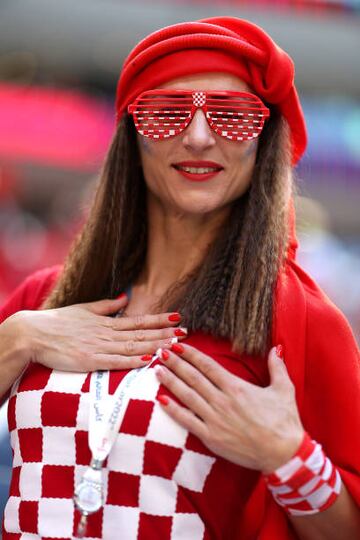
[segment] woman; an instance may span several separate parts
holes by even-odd
[[[167,27],[145,38],[128,56],[119,79],[116,108],[118,123],[90,216],[63,269],[48,269],[28,278],[3,309],[0,330],[3,395],[14,382],[9,403],[9,423],[14,451],[14,472],[4,522],[4,538],[70,538],[74,535],[96,538],[156,539],[331,539],[339,536],[354,540],[360,534],[359,423],[359,355],[348,323],[308,276],[297,266],[291,167],[301,157],[307,141],[304,120],[294,84],[292,60],[257,26],[236,18],[215,18]],[[121,317],[107,317],[120,311]]]

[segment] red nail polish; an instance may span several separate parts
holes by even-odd
[[[164,361],[168,360],[169,356],[170,356],[168,351],[164,349],[162,349],[161,356],[161,357]]]
[[[174,322],[179,322],[181,319],[181,315],[178,313],[173,313],[168,316],[168,320]]]
[[[283,347],[280,343],[276,348],[276,354],[279,358],[283,359],[284,354],[283,353]]]
[[[174,335],[177,336],[186,336],[187,334],[187,332],[180,328],[176,328],[174,331]]]
[[[123,299],[123,298],[127,298],[127,294],[124,292],[122,292],[122,293],[118,295],[119,296],[115,298],[118,300]]]
[[[184,348],[181,344],[177,343],[173,343],[170,348],[172,351],[176,353],[180,353],[180,354],[184,352]]]
[[[157,395],[157,400],[162,404],[164,405],[168,405],[169,401],[168,397],[164,395],[159,395],[158,397]]]
[[[144,355],[141,358],[141,360],[146,361],[150,361],[152,359],[152,355],[148,354]]]

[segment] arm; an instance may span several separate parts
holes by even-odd
[[[17,378],[22,372],[26,366],[29,359],[28,346],[24,337],[20,329],[19,318],[17,315],[13,315],[0,325],[0,403],[6,399],[6,395],[9,389]]]
[[[300,540],[340,540],[358,540],[360,537],[360,511],[343,483],[340,494],[335,503],[326,510],[317,514],[306,516],[291,516],[290,520]]]

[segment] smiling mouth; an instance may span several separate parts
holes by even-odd
[[[205,174],[209,174],[218,172],[223,169],[220,167],[192,167],[176,165],[173,165],[174,168],[179,171],[183,171],[187,173],[194,174],[200,174],[198,175]]]
[[[174,169],[186,180],[192,182],[204,182],[210,180],[219,174],[224,168],[220,166],[216,167],[208,167],[210,166],[202,167],[197,167],[182,165],[173,165]]]

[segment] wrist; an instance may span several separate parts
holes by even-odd
[[[26,337],[26,333],[23,333],[20,321],[21,317],[16,314],[5,320],[0,326],[0,403],[6,394],[15,381],[22,373],[31,357],[31,352],[29,352],[29,346]]]
[[[18,366],[21,370],[28,362],[32,356],[32,352],[31,337],[26,329],[26,312],[20,311],[11,316],[1,324],[2,343],[4,343],[2,359],[3,359],[15,366]]]
[[[262,472],[264,475],[268,475],[289,461],[296,453],[298,451],[306,433],[303,428],[295,433],[287,438],[279,439],[276,444],[272,445],[273,450],[271,454],[267,459],[262,468]]]
[[[324,511],[335,502],[341,491],[341,478],[337,469],[323,452],[322,447],[305,432],[300,446],[294,456],[287,462],[269,474],[263,476],[265,481],[276,502],[289,514],[301,516],[313,514]]]

